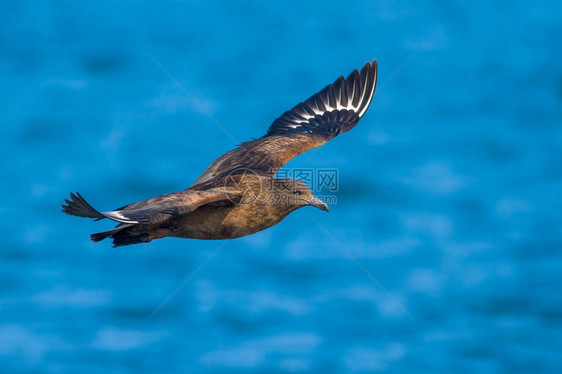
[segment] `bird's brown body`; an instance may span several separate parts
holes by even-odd
[[[166,237],[201,239],[230,239],[250,235],[276,225],[292,212],[304,206],[312,206],[328,211],[328,206],[313,194],[305,184],[297,180],[273,178],[274,174],[288,161],[307,150],[321,146],[341,133],[351,130],[365,113],[373,99],[377,75],[377,66],[375,62],[365,64],[360,73],[356,70],[346,78],[341,77],[318,93],[284,114],[271,125],[266,135],[261,138],[244,143],[215,160],[190,188],[128,205],[112,211],[100,212],[93,208],[78,194],[73,194],[63,207],[64,213],[98,220],[108,218],[120,223],[116,228],[91,235],[92,241],[99,241],[111,236],[114,246],[136,244]]]
[[[250,235],[276,225],[294,210],[310,204],[308,199],[314,199],[313,193],[307,193],[308,188],[296,180],[270,178],[257,176],[250,174],[229,176],[230,180],[235,180],[238,185],[244,188],[241,199],[237,197],[236,200],[201,206],[190,214],[186,214],[174,217],[164,222],[152,225],[135,225],[128,229],[130,234],[148,235],[144,238],[148,241],[159,238],[170,237],[198,239],[230,239]],[[298,189],[301,194],[297,197],[303,199],[301,204],[286,203],[291,199],[296,200],[292,191]],[[328,209],[319,200],[315,205],[322,209]],[[284,185],[291,186],[291,190],[286,189]]]

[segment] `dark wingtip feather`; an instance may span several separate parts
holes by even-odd
[[[377,60],[375,59],[371,62],[366,62],[359,72],[356,68],[345,79],[342,75],[331,84],[285,113],[273,122],[265,136],[317,132],[329,132],[333,135],[333,128],[339,126],[338,133],[351,130],[367,111],[373,99],[377,77]],[[334,124],[332,118],[334,113],[341,114],[335,117],[339,120]]]
[[[64,199],[66,205],[61,205],[62,209],[62,212],[71,215],[88,218],[102,219],[106,217],[95,209],[78,193],[70,193],[71,200]]]

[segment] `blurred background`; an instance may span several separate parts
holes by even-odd
[[[0,19],[1,216],[0,261],[0,365],[2,373],[233,373],[356,373],[376,371],[450,373],[548,373],[562,366],[561,220],[562,132],[561,2],[474,1],[464,5],[431,1],[293,2],[255,4],[251,2],[179,1],[117,2],[3,1]],[[110,222],[94,222],[61,214],[60,205],[70,191],[77,191],[102,211],[188,187],[213,160],[235,144],[153,60],[169,71],[239,142],[262,136],[275,118],[337,78],[377,57],[380,77],[374,103],[358,126],[325,146],[291,161],[287,167],[338,168],[339,189],[329,215],[311,208],[298,210],[277,226],[255,235],[226,242],[165,239],[142,245],[113,249],[110,242],[90,243],[88,234],[113,227]],[[335,240],[351,253],[410,314],[406,312],[350,259]],[[322,225],[335,239],[326,234],[312,219]]]

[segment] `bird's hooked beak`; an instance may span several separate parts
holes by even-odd
[[[317,197],[315,196],[314,196],[309,200],[307,201],[309,206],[310,205],[313,206],[327,212],[329,212],[329,206],[323,201]]]

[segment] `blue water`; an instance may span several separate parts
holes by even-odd
[[[438,2],[293,2],[278,4],[161,1],[121,2],[3,1],[0,19],[1,216],[0,285],[0,373],[356,373],[378,371],[393,373],[554,373],[562,367],[562,193],[562,48],[562,2],[474,1],[464,5]],[[110,242],[90,243],[88,234],[113,227],[109,222],[93,222],[61,214],[60,204],[70,191],[79,191],[96,207],[106,210],[189,186],[214,158],[233,147],[233,140],[155,64],[153,57],[239,141],[261,136],[275,117],[342,75],[377,57],[379,65],[379,84],[373,105],[356,129],[288,163],[287,168],[337,168],[340,186],[329,214],[310,208],[299,210],[275,227],[252,236],[226,242],[165,239],[142,245],[113,249]],[[351,253],[373,278],[360,269],[344,252]]]

